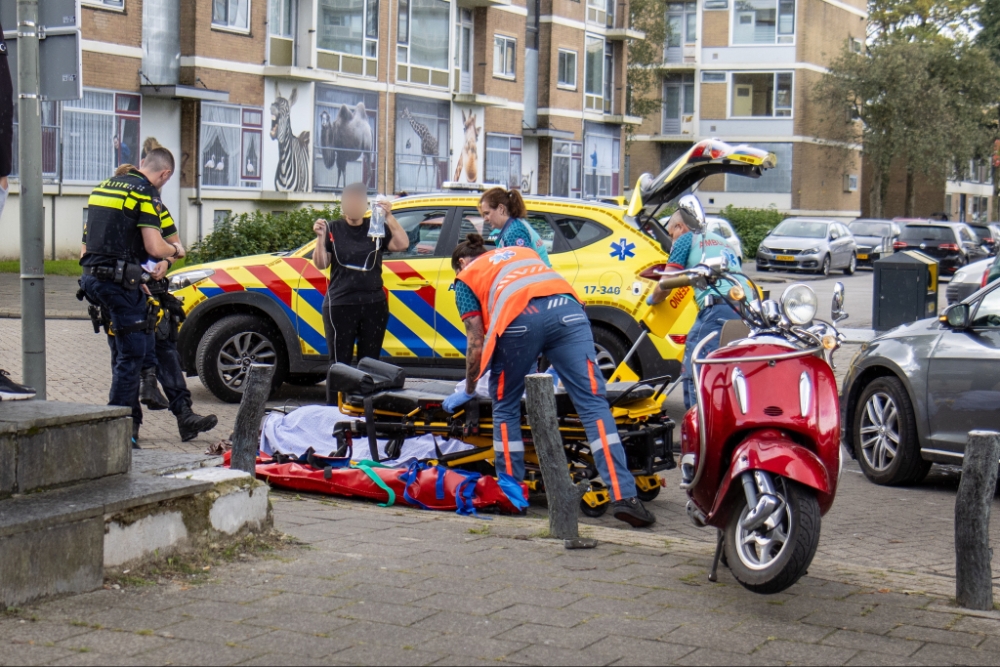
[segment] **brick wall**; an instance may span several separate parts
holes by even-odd
[[[543,33],[548,33],[548,43],[540,46],[548,49],[550,54],[540,55],[540,70],[542,65],[541,61],[543,57],[548,61],[540,86],[547,80],[546,91],[546,105],[541,104],[541,97],[539,106],[578,110],[583,108],[584,64],[584,54],[585,32],[577,29],[557,24],[542,24],[551,30],[543,29]],[[577,86],[575,91],[558,88],[558,48],[575,51],[577,55]]]
[[[631,187],[640,175],[647,172],[656,175],[661,171],[660,166],[660,144],[653,142],[634,142],[629,147],[630,175],[633,183],[622,183],[626,187]]]
[[[702,15],[702,47],[723,47],[728,46],[729,40],[729,31],[730,11],[704,11]]]
[[[85,51],[82,55],[83,85],[87,87],[98,88],[120,91],[138,92],[140,82],[139,71],[141,67],[141,59],[118,56],[114,56]]]
[[[476,27],[476,50],[481,54],[476,57],[477,63],[486,62],[483,73],[484,89],[477,92],[512,100],[523,100],[525,37],[525,17],[508,12],[500,11],[487,12],[484,31],[479,31],[478,20]],[[514,81],[494,76],[494,57],[493,36],[508,36],[516,39],[517,52],[515,65],[516,76]]]
[[[813,93],[814,87],[823,79],[823,74],[813,71],[800,69],[795,71],[793,103],[794,111],[794,133],[801,136],[828,138],[835,138],[839,139],[843,137],[843,125],[846,119],[846,109],[832,109],[828,106],[815,100]]]
[[[99,9],[86,5],[82,5],[81,22],[83,37],[87,39],[107,42],[134,47],[141,47],[142,41],[142,4],[140,0],[131,0],[125,3],[125,11]]]
[[[261,76],[200,67],[185,67],[180,69],[179,80],[186,85],[195,85],[196,79],[200,79],[208,89],[229,91],[229,103],[261,107],[264,103],[264,91],[265,79]]]
[[[203,57],[259,64],[264,63],[266,51],[266,24],[267,2],[260,0],[251,3],[250,33],[245,34],[219,29],[212,26],[212,3],[201,0],[181,0],[181,53],[186,56],[195,55]]]
[[[864,40],[865,36],[866,21],[858,16],[821,0],[799,0],[797,22],[797,57],[800,62],[809,62],[826,66],[839,55],[847,40],[852,37]]]
[[[841,211],[856,211],[861,209],[860,192],[844,192],[843,183],[844,174],[859,174],[860,162],[857,151],[845,151],[838,148],[807,143],[796,143],[793,148],[792,193],[792,207],[798,209]]]
[[[916,198],[913,216],[918,217],[927,217],[944,209],[946,182],[944,176],[930,177],[918,174],[915,181]],[[883,218],[903,217],[905,213],[905,201],[906,181],[905,164],[903,160],[896,160],[892,165],[888,192],[883,207]],[[873,216],[870,205],[870,195],[874,173],[868,160],[862,160],[860,196],[860,206],[863,218]],[[959,194],[952,194],[952,220],[958,220]]]
[[[700,112],[700,119],[706,120],[723,119],[727,118],[727,84],[723,83],[701,83]]]

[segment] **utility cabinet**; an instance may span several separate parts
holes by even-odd
[[[936,316],[938,311],[938,262],[932,258],[918,251],[907,251],[894,254],[874,262],[873,301],[872,323],[875,331],[884,331],[918,320]]]

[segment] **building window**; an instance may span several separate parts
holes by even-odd
[[[606,42],[602,37],[586,35],[585,68],[585,109],[610,114],[612,106],[613,80],[613,48],[610,42]]]
[[[494,40],[493,73],[495,77],[514,78],[516,75],[516,39],[505,36],[495,35]]]
[[[795,0],[736,0],[733,15],[732,44],[737,45],[761,45],[790,44],[794,43],[795,23]]]
[[[521,181],[522,149],[522,137],[487,133],[486,138],[486,150],[485,183],[501,185],[509,189],[515,189],[520,188]]]
[[[586,122],[584,129],[584,197],[613,196],[619,194],[620,169],[620,128],[616,126]]]
[[[577,52],[559,49],[558,54],[558,86],[575,90],[577,86]]]
[[[614,0],[587,0],[587,21],[596,24],[607,27],[614,27]]]
[[[421,98],[397,96],[396,107],[397,112],[395,148],[396,158],[396,192],[404,191],[409,193],[434,191],[440,189],[448,177],[450,124],[450,102]]]
[[[107,179],[119,164],[134,164],[139,160],[141,99],[139,95],[122,94],[89,90],[84,90],[82,99],[63,102],[63,180],[69,182],[95,183]]]
[[[200,167],[203,187],[226,188],[261,188],[261,154],[263,113],[261,109],[219,104],[201,103]]]
[[[398,80],[448,87],[448,41],[442,37],[449,33],[450,11],[450,3],[445,0],[399,0],[397,50]]]
[[[697,2],[669,2],[667,6],[667,24],[668,30],[667,39],[666,62],[683,62],[683,55],[681,47],[685,44],[693,44],[697,42]]]
[[[375,0],[318,0],[318,15],[317,48],[331,53],[318,53],[319,68],[372,77],[377,75],[379,1]]]
[[[294,36],[295,0],[270,0],[270,9],[268,23],[269,34],[273,36],[285,37],[290,39]]]
[[[212,7],[212,24],[216,26],[249,32],[250,0],[213,0]]]
[[[726,175],[726,192],[755,193],[792,193],[792,177],[793,145],[789,143],[779,143],[777,144],[753,144],[758,148],[774,153],[777,159],[777,164],[775,168],[766,170],[760,178],[748,178],[737,175]]]
[[[581,143],[553,140],[552,145],[551,180],[551,192],[553,196],[580,198],[582,194],[582,174],[583,148]]]
[[[318,84],[316,88],[313,167],[313,182],[315,191],[342,191],[347,184],[365,182],[370,192],[375,193],[377,181],[378,93]]]
[[[701,79],[703,83],[726,83],[726,72],[708,71],[703,71]]]
[[[42,166],[43,178],[47,180],[58,180],[59,148],[59,138],[60,130],[58,116],[58,102],[40,102],[41,116],[42,146]],[[19,175],[18,136],[18,105],[14,103],[13,108],[12,168],[10,177],[15,178]]]
[[[114,9],[124,9],[124,0],[82,0],[82,4],[103,8]]]
[[[232,217],[232,210],[224,209],[217,209],[213,211],[213,231],[217,231],[221,227]]]
[[[664,78],[663,113],[662,133],[669,135],[682,134],[682,123],[693,122],[695,91],[694,77],[693,72],[668,76]]]
[[[792,95],[793,73],[732,73],[732,100],[731,117],[792,117]]]
[[[851,51],[858,54],[862,53],[863,49],[863,43],[861,39],[855,38],[850,38],[850,45]]]

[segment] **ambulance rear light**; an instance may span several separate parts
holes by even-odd
[[[669,334],[668,336],[672,342],[680,346],[686,345],[687,334]]]

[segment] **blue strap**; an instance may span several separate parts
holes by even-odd
[[[429,467],[427,464],[414,460],[409,465],[406,471],[400,473],[399,479],[404,482],[404,498],[407,502],[420,508],[427,510],[432,509],[414,497],[409,492],[410,486],[416,482],[419,472]]]
[[[529,504],[524,492],[522,485],[510,475],[503,472],[499,472],[498,483],[501,489],[513,506],[519,510],[527,508]]]
[[[460,484],[456,490],[456,511],[459,515],[468,516],[479,516],[474,505],[475,491],[478,480],[482,474],[471,472],[457,470],[465,479]]]
[[[445,483],[447,468],[439,465],[437,468],[436,495],[437,500],[444,500],[445,496]]]

